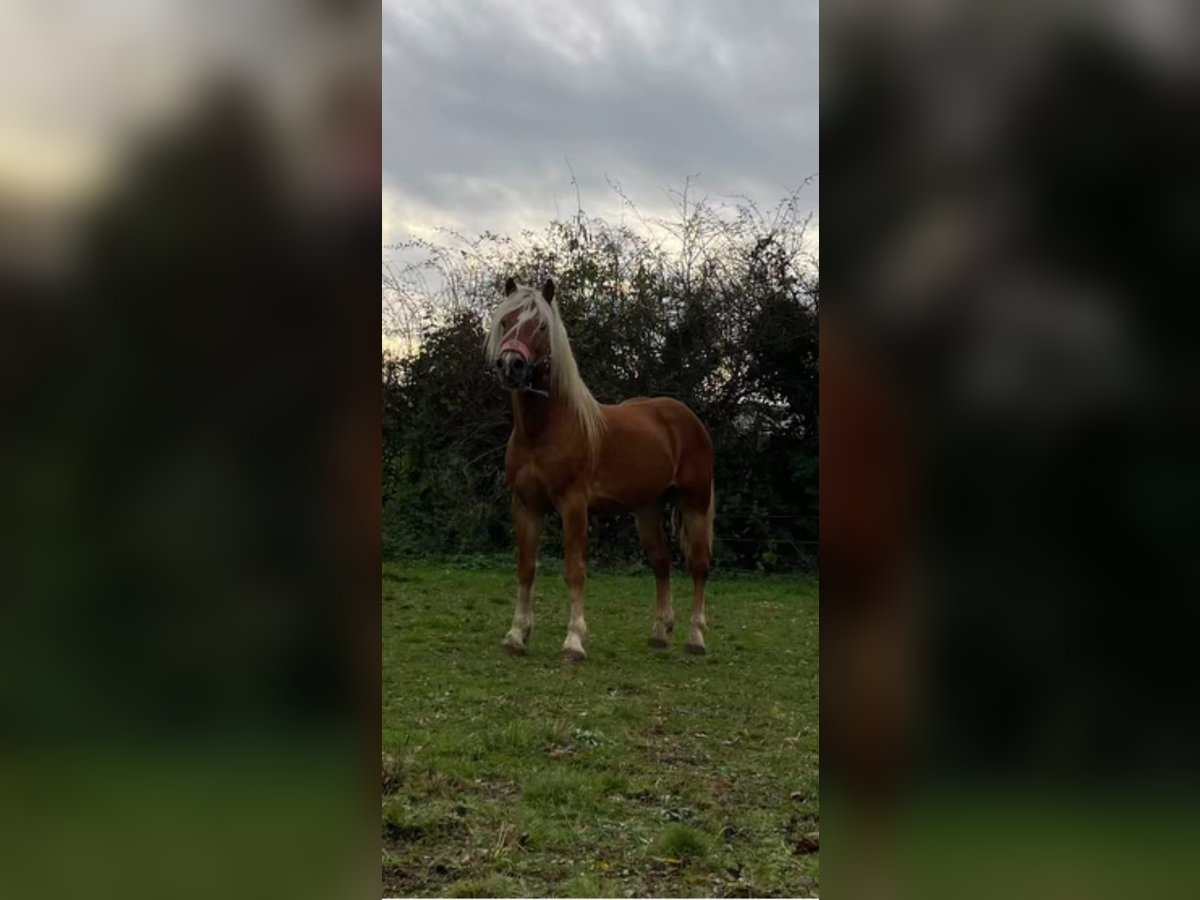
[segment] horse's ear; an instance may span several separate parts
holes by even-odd
[[[552,303],[555,295],[555,285],[552,279],[547,279],[542,290],[542,295],[548,304]]]
[[[513,278],[509,277],[505,283],[504,292],[506,296],[510,295],[517,290],[517,284]]]

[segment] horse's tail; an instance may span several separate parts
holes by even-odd
[[[683,515],[682,507],[684,502],[682,498],[676,503],[673,514],[673,523],[678,536],[679,544],[684,556],[690,560],[691,554],[691,542],[692,538],[688,524],[688,517]],[[713,554],[714,536],[715,504],[715,484],[710,489],[710,494],[704,522],[706,544],[710,560]]]

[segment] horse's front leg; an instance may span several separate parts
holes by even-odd
[[[518,593],[512,626],[501,644],[510,654],[524,654],[534,622],[532,596],[537,564],[538,548],[545,518],[544,514],[528,510],[515,495],[512,501],[513,524],[518,548]]]
[[[581,499],[566,504],[561,508],[565,554],[564,563],[564,574],[570,597],[570,615],[568,631],[562,650],[563,661],[577,662],[587,658],[583,643],[588,633],[584,613],[584,590],[586,575],[586,560],[588,529],[588,520],[586,500]]]

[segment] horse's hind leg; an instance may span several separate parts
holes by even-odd
[[[685,503],[683,514],[683,539],[693,580],[694,593],[693,608],[689,625],[689,633],[685,649],[689,653],[700,655],[707,653],[704,635],[707,629],[705,610],[705,587],[711,564],[713,508],[711,488],[707,495],[696,499],[692,504]]]
[[[674,627],[674,616],[671,593],[671,557],[662,525],[661,507],[656,503],[639,510],[635,513],[638,532],[641,544],[655,577],[656,589],[656,612],[649,643],[652,647],[665,648]]]
[[[515,496],[512,503],[514,531],[518,547],[518,593],[512,626],[502,642],[504,649],[513,654],[524,654],[533,626],[532,590],[536,573],[538,549],[545,516],[527,509]]]

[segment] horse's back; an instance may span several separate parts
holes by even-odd
[[[637,397],[628,399],[619,404],[604,409],[615,411],[611,414],[619,419],[623,414],[631,418],[646,420],[652,419],[686,444],[683,450],[706,450],[710,456],[712,449],[711,440],[706,427],[690,407],[675,398],[664,397]]]

